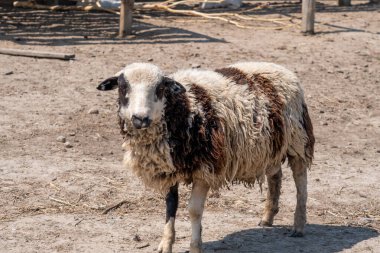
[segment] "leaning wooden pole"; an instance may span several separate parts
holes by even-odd
[[[314,30],[315,10],[315,0],[302,0],[302,32],[308,34],[314,34]]]
[[[75,54],[68,54],[52,52],[39,51],[31,50],[9,49],[11,48],[0,48],[0,54],[3,54],[17,56],[33,57],[40,58],[47,58],[65,60],[70,60],[75,58]]]
[[[119,33],[119,37],[124,37],[132,33],[132,29],[133,13],[134,0],[121,0],[120,11],[120,18]]]

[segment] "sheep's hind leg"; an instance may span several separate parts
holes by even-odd
[[[206,199],[209,188],[209,186],[206,182],[202,181],[194,181],[192,191],[189,203],[189,213],[191,221],[192,233],[191,241],[190,246],[190,253],[202,253],[202,244],[201,233],[202,229],[201,222],[202,217],[204,208],[204,204]]]
[[[279,166],[274,174],[270,175],[267,175],[267,181],[268,185],[267,196],[264,213],[263,217],[260,223],[258,224],[261,226],[272,226],[275,215],[278,213],[279,209],[279,199],[281,191],[282,173],[281,166]]]
[[[166,197],[166,225],[165,225],[162,239],[158,247],[158,252],[163,253],[172,253],[172,245],[174,244],[175,238],[175,219],[178,206],[178,183],[170,188],[169,192]]]
[[[294,216],[294,228],[291,237],[302,237],[304,234],[304,228],[306,221],[306,213],[307,191],[307,166],[301,157],[289,157],[289,163],[292,170],[297,192],[297,201],[296,208]]]

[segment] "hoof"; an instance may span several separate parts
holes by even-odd
[[[303,237],[304,235],[304,233],[302,232],[298,232],[300,231],[293,230],[289,237]]]
[[[160,253],[172,253],[172,246],[170,243],[169,245],[163,241],[161,241],[157,249],[157,252]]]
[[[163,253],[163,250],[162,243],[160,243],[157,249],[157,253]]]
[[[273,224],[267,221],[261,220],[258,225],[258,226],[267,227],[271,227],[272,225]]]

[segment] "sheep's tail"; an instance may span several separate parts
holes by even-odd
[[[304,102],[302,106],[303,108],[302,118],[303,120],[303,124],[304,132],[305,130],[307,136],[307,140],[305,144],[305,156],[307,160],[309,166],[310,166],[314,155],[314,150],[315,138],[313,132],[313,127],[308,111],[308,109],[305,103]]]

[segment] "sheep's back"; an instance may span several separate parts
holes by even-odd
[[[303,153],[304,144],[306,137],[304,131],[297,131],[302,128],[303,92],[295,75],[290,71],[280,66],[269,63],[254,63],[240,63],[214,71],[191,70],[179,71],[172,77],[186,87],[191,109],[195,113],[205,116],[205,108],[200,104],[198,90],[202,90],[202,98],[206,96],[217,117],[221,122],[224,139],[223,152],[223,164],[212,168],[203,168],[194,175],[206,179],[215,188],[232,181],[241,181],[251,186],[256,180],[262,181],[266,171],[280,164],[286,157],[288,149],[292,149],[295,153]]]

